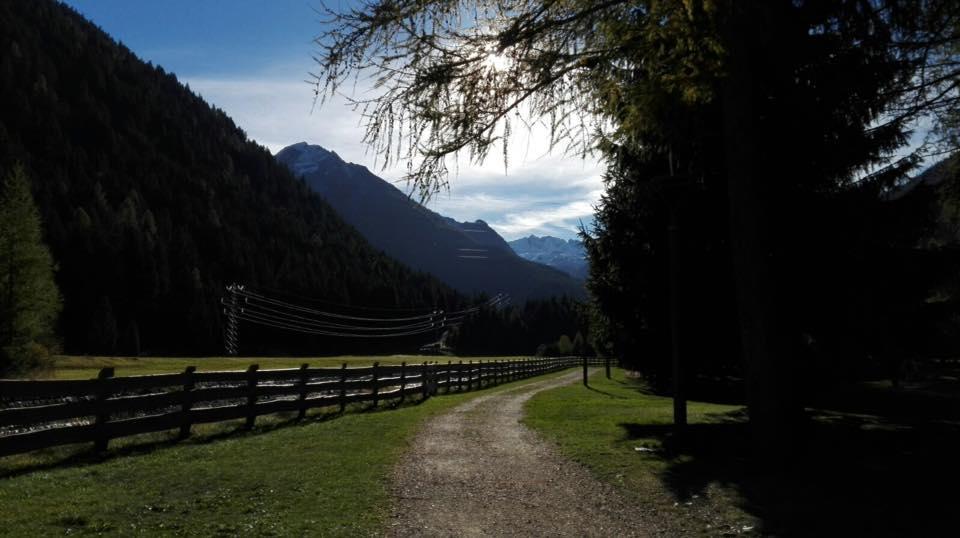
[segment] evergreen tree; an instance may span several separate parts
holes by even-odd
[[[44,354],[39,345],[53,343],[55,325],[62,306],[60,295],[54,280],[55,265],[49,251],[43,241],[40,215],[31,193],[29,181],[21,165],[16,165],[5,178],[0,196],[0,373],[13,373],[35,367]]]

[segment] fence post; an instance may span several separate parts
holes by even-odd
[[[106,399],[110,396],[109,385],[109,379],[114,376],[114,367],[106,367],[99,370],[96,397],[96,405],[95,430],[96,434],[95,443],[95,451],[102,452],[107,449],[109,438],[106,431],[106,423],[109,421],[110,415],[106,408]]]
[[[297,419],[300,420],[304,419],[306,414],[307,408],[306,401],[308,392],[307,388],[308,378],[307,370],[309,366],[306,362],[300,365],[300,374],[299,383],[300,387],[299,400],[299,406]]]
[[[584,386],[588,386],[588,361],[585,355],[582,359],[583,381]]]
[[[189,437],[192,424],[190,418],[190,412],[192,405],[192,394],[195,384],[193,375],[196,369],[196,366],[187,366],[183,374],[184,380],[182,392],[181,411],[181,423],[179,433],[179,439],[184,439]]]
[[[405,399],[406,373],[405,374],[406,367],[406,363],[404,360],[401,364],[400,379],[400,395],[398,404],[402,404]]]
[[[609,379],[611,378],[611,366],[610,361],[611,363],[609,356],[605,357],[605,370],[606,378]]]
[[[374,362],[372,366],[372,388],[373,400],[372,404],[375,409],[378,406],[379,400],[379,387],[378,372],[379,362]]]
[[[457,377],[458,383],[458,392],[463,392],[464,388],[463,387],[463,361],[459,360],[457,371],[459,372]]]
[[[437,395],[438,391],[437,380],[437,361],[433,361],[430,367],[430,395]]]
[[[425,360],[421,368],[421,389],[422,399],[424,400],[429,397],[428,378],[428,364]]]
[[[451,390],[451,375],[452,361],[448,361],[446,373],[446,390],[445,394],[449,394]]]
[[[346,392],[347,370],[347,363],[343,362],[341,370],[340,382],[339,401],[339,411],[341,414],[345,412],[346,400]]]
[[[248,411],[244,428],[249,430],[254,427],[256,416],[256,412],[255,408],[257,397],[257,383],[258,385],[257,372],[259,367],[258,364],[251,364],[247,371],[248,381],[247,379],[248,388],[247,407]]]

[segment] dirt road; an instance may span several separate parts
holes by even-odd
[[[392,490],[396,500],[387,531],[388,536],[646,536],[645,527],[638,517],[636,507],[631,508],[611,487],[596,480],[581,466],[562,458],[553,447],[520,423],[524,402],[537,392],[578,381],[579,371],[558,378],[548,379],[504,392],[493,393],[473,399],[426,423],[394,472]]]

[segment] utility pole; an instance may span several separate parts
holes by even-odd
[[[239,340],[238,339],[238,292],[243,290],[243,286],[235,283],[227,286],[229,297],[224,303],[226,307],[224,311],[227,318],[224,337],[225,351],[227,356],[236,356],[238,353]]]

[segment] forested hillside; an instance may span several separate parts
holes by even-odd
[[[50,0],[0,2],[0,171],[7,171],[20,161],[32,182],[44,223],[45,239],[58,266],[57,281],[65,301],[59,328],[65,350],[72,353],[214,353],[222,350],[221,292],[231,281],[348,304],[396,307],[456,307],[460,298],[436,280],[409,270],[374,250],[325,203],[254,142],[221,111],[209,105],[163,69],[144,62],[71,9]],[[248,352],[258,349],[256,337],[248,332],[242,338]],[[277,350],[277,335],[262,340]],[[336,342],[322,349],[336,351]]]

